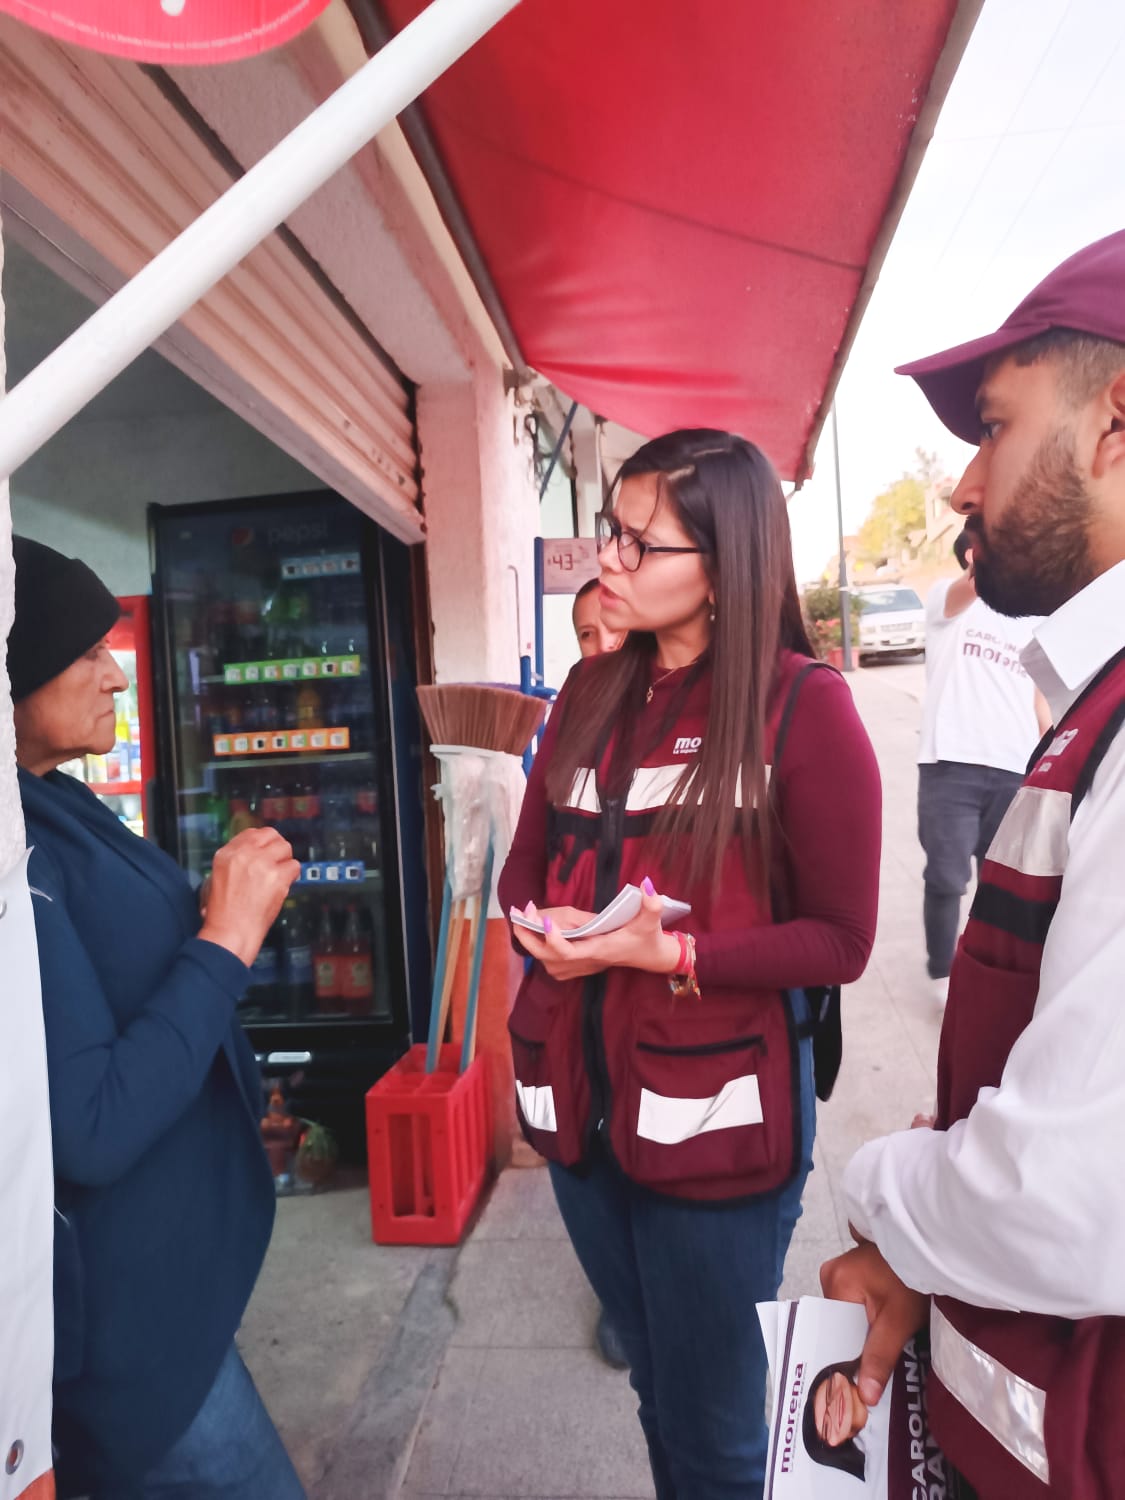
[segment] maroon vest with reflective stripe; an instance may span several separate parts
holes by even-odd
[[[791,1007],[777,990],[707,986],[699,999],[673,999],[666,976],[617,967],[586,980],[555,981],[534,963],[521,984],[509,1021],[521,1128],[529,1142],[551,1162],[578,1167],[597,1146],[632,1180],[669,1197],[706,1202],[737,1200],[777,1189],[794,1176],[801,1154],[797,1034]],[[642,750],[621,786],[607,785],[600,769],[579,774],[566,805],[552,811],[546,904],[596,911],[626,882],[638,884],[650,873],[669,895],[690,902],[693,911],[677,925],[696,935],[769,924],[772,914],[748,879],[738,838],[723,853],[721,896],[713,901],[710,880],[688,889],[685,869],[661,870],[653,830],[657,815],[673,795],[681,772],[697,755],[707,723],[711,676],[703,671],[687,682],[657,684],[635,734]],[[783,652],[766,736],[771,759],[787,694],[808,659]]]
[[[936,1298],[933,1317],[933,1375],[930,1404],[933,1431],[946,1455],[987,1500],[1056,1496],[1061,1500],[1098,1500],[1125,1495],[1125,1319],[1095,1318],[1082,1321],[977,1308],[948,1298]],[[953,968],[938,1061],[938,1129],[967,1117],[981,1089],[999,1085],[1010,1050],[1032,1018],[1038,993],[1043,946],[1061,894],[1072,818],[1125,715],[1125,652],[1110,662],[1071,709],[1029,771],[981,867],[978,889]]]

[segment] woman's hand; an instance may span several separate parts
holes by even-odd
[[[660,974],[672,974],[679,964],[680,945],[678,939],[663,930],[661,923],[662,900],[646,877],[642,891],[642,909],[632,921],[613,933],[571,941],[561,936],[560,924],[569,927],[590,919],[590,914],[574,912],[571,908],[551,909],[541,912],[529,904],[523,915],[542,921],[547,931],[542,937],[514,924],[513,931],[526,951],[541,964],[551,978],[562,981],[586,977],[613,967],[629,967]]]
[[[273,828],[254,828],[241,832],[215,853],[204,923],[197,936],[227,949],[250,967],[300,870],[289,843]]]

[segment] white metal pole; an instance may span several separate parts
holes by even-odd
[[[853,659],[851,629],[851,603],[844,536],[843,508],[836,404],[834,400],[831,408],[839,546],[839,562],[838,573],[840,617],[844,671],[849,672],[853,671]]]
[[[520,0],[433,0],[432,4],[253,167],[0,401],[0,480],[5,479],[375,135],[509,11]]]

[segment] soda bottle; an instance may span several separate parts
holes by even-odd
[[[302,587],[295,587],[290,590],[287,605],[288,624],[289,628],[286,656],[290,658],[303,658],[309,655],[308,646],[308,636],[310,620],[310,600],[308,590]]]
[[[319,794],[310,780],[303,778],[295,782],[291,796],[293,816],[295,820],[314,820],[319,818],[321,807]]]
[[[283,825],[287,824],[291,816],[291,801],[288,791],[279,780],[269,779],[263,787],[261,798],[261,815],[264,822],[285,832]]]
[[[279,957],[275,937],[275,931],[270,929],[251,967],[250,984],[246,1003],[265,1013],[273,1014],[279,1012]]]
[[[362,928],[358,911],[354,903],[347,906],[343,937],[340,946],[340,994],[344,1009],[355,1016],[369,1012],[373,989],[372,950],[370,940]]]
[[[325,902],[321,907],[316,942],[314,947],[315,991],[318,1011],[335,1012],[341,1008],[341,959],[334,930],[331,905]]]
[[[305,682],[297,693],[297,729],[307,729],[322,727],[322,710],[320,693],[311,682]]]
[[[380,834],[378,814],[378,798],[374,787],[363,786],[357,789],[355,800],[356,826],[359,847],[363,861],[369,865],[377,865]]]
[[[314,976],[312,942],[307,919],[299,902],[291,896],[284,903],[278,921],[278,951],[280,975],[280,995],[283,1011],[288,1019],[297,1020],[307,1011],[314,991]]]
[[[246,829],[262,826],[260,803],[256,791],[247,788],[239,782],[231,786],[229,796],[228,837],[232,838]]]

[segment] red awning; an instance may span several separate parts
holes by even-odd
[[[228,62],[253,56],[291,40],[325,9],[330,0],[0,0],[0,10],[27,24],[67,42],[138,61],[168,65],[198,65]]]
[[[844,356],[981,0],[797,0],[526,0],[424,95],[425,119],[526,362],[574,399],[644,435],[691,424],[731,428],[760,442],[786,477],[803,477]],[[422,8],[423,0],[385,0],[391,24],[400,28]]]

